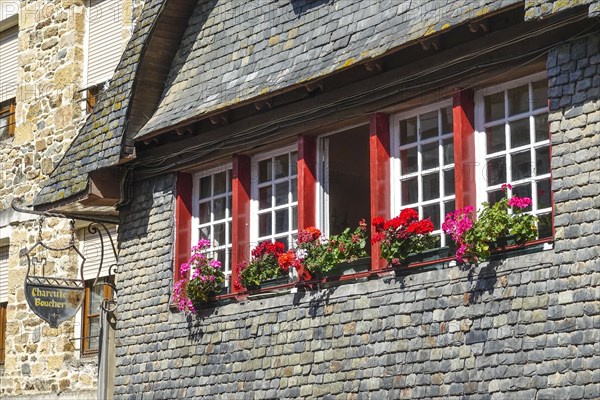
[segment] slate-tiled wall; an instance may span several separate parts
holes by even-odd
[[[130,209],[123,211],[120,237],[124,265],[120,268],[117,344],[116,399],[211,398],[311,398],[518,399],[600,398],[600,187],[600,168],[598,160],[600,146],[599,47],[600,34],[552,50],[548,59],[550,107],[549,125],[552,134],[556,240],[554,249],[492,262],[469,271],[453,268],[424,272],[399,278],[373,280],[310,293],[299,293],[223,306],[195,319],[167,310],[171,282],[174,194],[173,174],[137,184]]]

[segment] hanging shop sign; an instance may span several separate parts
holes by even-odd
[[[78,280],[48,278],[32,276],[27,276],[25,286],[25,296],[28,303],[33,312],[49,324],[53,328],[57,328],[59,324],[70,319],[75,316],[82,304],[85,289],[82,283]]]
[[[85,295],[84,267],[86,259],[75,244],[75,221],[71,218],[70,227],[71,238],[67,246],[61,247],[54,247],[42,242],[42,230],[45,217],[68,218],[62,214],[29,210],[21,207],[22,199],[14,198],[11,204],[12,208],[18,212],[40,215],[37,242],[29,249],[22,249],[20,256],[27,259],[27,272],[25,282],[25,296],[30,309],[53,328],[57,328],[59,324],[74,317],[81,306]],[[114,259],[118,259],[118,254],[110,233],[107,227],[101,222],[92,222],[87,228],[88,232],[93,235],[98,234],[100,245],[100,255],[97,273],[93,285],[96,286],[99,282],[99,278],[104,261],[104,236],[105,234],[112,248]],[[53,264],[66,262],[70,265],[59,265],[58,269],[64,271],[71,270],[70,266],[76,258],[80,278],[74,278],[51,276],[57,272],[55,267],[47,275],[46,266],[47,259],[43,254],[51,254]],[[103,302],[101,306],[105,311],[114,312],[116,301],[108,302]],[[112,269],[117,264],[111,264],[108,269],[108,274],[112,275]],[[110,285],[116,296],[116,289],[112,283]],[[113,303],[113,307],[109,307],[109,303]]]
[[[86,259],[72,241],[67,247],[56,248],[46,245],[40,240],[30,249],[25,251],[21,254],[27,258],[28,266],[25,284],[25,296],[30,309],[53,328],[57,328],[59,324],[75,316],[82,304],[85,292],[84,279],[74,279],[46,276],[45,265],[45,260],[31,255],[42,249],[55,253],[74,251],[82,261],[81,269]]]

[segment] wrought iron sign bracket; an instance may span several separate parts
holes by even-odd
[[[23,249],[20,257],[26,257],[28,265],[25,283],[25,291],[27,302],[34,313],[47,322],[51,327],[55,328],[62,322],[72,318],[82,305],[85,289],[83,270],[86,258],[75,245],[74,234],[74,219],[90,222],[86,230],[92,235],[97,234],[100,240],[100,262],[93,286],[99,284],[111,286],[113,296],[112,300],[104,299],[100,306],[105,312],[112,313],[116,310],[116,299],[117,291],[113,279],[106,282],[99,282],[100,275],[104,262],[104,236],[108,237],[115,260],[118,260],[118,254],[110,232],[105,224],[106,220],[84,216],[68,215],[59,213],[31,210],[21,207],[22,200],[16,197],[11,203],[11,207],[18,212],[36,215],[40,216],[38,238],[35,244],[29,249]],[[38,247],[57,252],[74,251],[82,262],[78,267],[80,278],[62,278],[46,276],[45,265],[44,261],[31,256]],[[47,217],[71,219],[71,239],[68,246],[52,247],[42,241],[43,220]],[[111,264],[108,269],[109,276],[113,276],[115,264]],[[39,262],[42,266],[40,275],[36,267]]]

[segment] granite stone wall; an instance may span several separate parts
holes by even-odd
[[[97,360],[95,356],[81,357],[78,347],[82,328],[75,320],[65,322],[56,329],[51,328],[29,309],[24,296],[24,283],[27,267],[25,260],[18,254],[21,249],[31,248],[38,239],[38,225],[33,216],[15,213],[9,205],[15,196],[23,197],[26,205],[31,204],[33,197],[71,143],[85,119],[83,90],[84,47],[86,0],[21,0],[18,21],[18,69],[16,96],[16,125],[14,137],[0,141],[0,239],[9,242],[7,326],[5,364],[0,367],[0,399],[69,398],[89,399],[96,397]],[[78,265],[71,254],[46,252],[46,273],[53,276],[76,277]],[[55,246],[65,246],[70,239],[70,226],[68,220],[48,219],[43,226],[42,240]],[[136,0],[132,9],[132,0],[121,0],[124,9],[123,38],[124,44],[130,35],[132,11],[136,17],[144,1]]]
[[[116,399],[185,398],[285,398],[536,399],[596,399],[600,397],[600,172],[598,161],[600,147],[599,46],[600,35],[595,34],[552,50],[548,57],[550,109],[549,123],[553,141],[552,158],[556,234],[553,248],[538,248],[528,254],[508,253],[498,259],[469,270],[439,264],[436,268],[306,292],[292,293],[213,307],[193,317],[169,310],[174,214],[174,175],[169,175],[138,183],[129,208],[123,211],[120,235],[123,255],[118,284],[120,303],[118,313]]]

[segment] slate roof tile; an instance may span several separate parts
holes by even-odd
[[[510,5],[517,4],[520,0],[479,0],[471,2],[448,0],[400,2],[388,1],[340,0],[301,4],[288,0],[234,1],[206,2],[199,0],[182,40],[157,110],[136,136],[140,137],[204,115],[228,106],[327,75],[347,66],[382,54],[391,49],[429,34]],[[133,85],[143,46],[165,0],[147,0],[140,19],[111,82],[96,108],[34,201],[35,205],[48,204],[78,194],[87,188],[89,171],[117,164],[120,156],[126,116],[133,96]],[[81,160],[81,166],[75,167],[75,160]]]
[[[307,3],[300,7],[287,0],[264,0],[248,2],[223,1],[210,8],[203,4],[197,7],[184,36],[183,42],[192,46],[181,46],[172,66],[172,71],[158,108],[152,117],[136,136],[138,138],[214,111],[228,105],[247,100],[326,75],[346,66],[382,54],[390,49],[440,30],[446,25],[450,26],[519,2],[515,0],[496,1],[482,0],[470,2],[449,0],[424,2],[418,1],[397,3],[393,1],[332,1],[312,7]],[[250,69],[242,68],[233,54],[247,56]]]
[[[86,190],[88,183],[88,175],[91,171],[116,164],[120,158],[121,150],[121,145],[125,124],[125,111],[129,106],[135,73],[135,68],[140,60],[142,45],[146,40],[149,33],[162,5],[165,0],[147,0],[132,37],[128,43],[107,90],[101,94],[97,106],[93,112],[87,119],[83,127],[34,200],[34,206],[53,203],[76,195]]]

